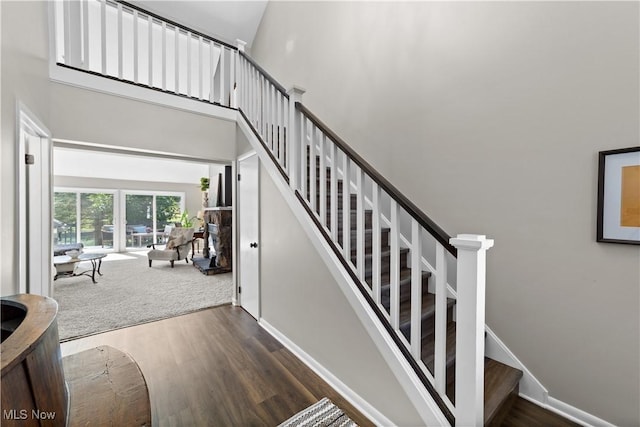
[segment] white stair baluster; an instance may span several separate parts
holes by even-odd
[[[102,1],[100,9],[101,13],[100,17],[101,27],[101,70],[102,74],[106,75],[107,64],[106,63],[107,59],[106,44],[106,1]],[[67,4],[67,2],[64,3]]]
[[[447,321],[447,268],[445,248],[441,243],[436,242],[436,262],[435,285],[435,335],[434,358],[434,378],[436,391],[442,395],[446,395],[446,343]]]
[[[180,93],[180,53],[179,44],[180,34],[180,30],[177,26],[174,27],[175,37],[175,88],[174,90],[176,94]]]
[[[334,243],[338,244],[338,223],[337,212],[338,208],[337,204],[338,186],[338,179],[337,175],[338,173],[337,160],[338,162],[337,145],[332,141],[330,140],[330,168],[331,166],[330,175],[330,224],[331,236]]]
[[[390,320],[392,328],[397,332],[399,329],[399,253],[400,249],[399,244],[399,223],[398,206],[396,200],[391,197],[390,209],[391,207],[390,220],[390,293]]]
[[[319,210],[320,222],[326,229],[327,225],[327,187],[326,183],[327,179],[326,174],[326,151],[327,139],[325,135],[322,131],[319,131],[319,157],[320,155],[319,164]]]
[[[381,189],[375,181],[372,184],[372,288],[373,298],[377,306],[380,306],[381,296],[381,245],[380,206],[380,201]]]
[[[220,72],[219,76],[220,92],[220,96],[219,101],[220,105],[227,105],[224,103],[225,89],[224,91],[225,85],[225,53],[226,49],[225,46],[221,45],[220,48],[221,49],[219,61],[219,66]]]
[[[350,220],[350,160],[347,154],[343,152],[343,168],[342,172],[343,180],[342,203],[342,213],[343,229],[342,233],[343,247],[343,253],[345,260],[349,263],[351,263]]]
[[[122,4],[117,2],[117,48],[118,68],[117,75],[119,79],[123,79],[123,27]]]
[[[192,77],[193,79],[192,72],[192,41],[193,37],[191,32],[187,32],[187,90],[187,96],[192,97]]]
[[[422,244],[421,227],[416,219],[412,217],[411,234],[411,331],[410,335],[411,353],[416,360],[420,360],[422,343],[421,337],[422,329],[422,265]]]
[[[82,16],[82,44],[83,48],[82,63],[82,68],[88,71],[90,67],[89,40],[89,13],[88,11],[89,7],[88,0],[81,0]]]
[[[134,83],[139,83],[139,78],[138,74],[139,66],[139,37],[138,33],[139,29],[138,19],[139,19],[138,15],[138,11],[134,9],[133,12],[133,75]]]
[[[361,167],[355,167],[356,177],[356,195],[357,199],[356,203],[356,213],[357,217],[356,222],[356,268],[358,277],[363,284],[365,281],[365,227],[364,202],[364,173]]]
[[[161,31],[162,32],[161,45],[162,52],[161,53],[161,61],[162,65],[161,72],[161,86],[162,90],[166,90],[167,61],[167,51],[166,22],[162,22]]]
[[[150,16],[147,17],[148,23],[148,70],[149,78],[148,85],[153,88],[153,18]]]
[[[316,197],[317,193],[317,163],[316,155],[318,135],[318,129],[313,123],[310,128],[309,137],[309,200],[312,210],[316,215],[317,211],[317,201]]]
[[[204,67],[203,60],[203,39],[200,35],[197,40],[198,40],[198,99],[203,99],[203,65]]]

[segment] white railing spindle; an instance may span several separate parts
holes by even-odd
[[[337,152],[337,147],[335,142],[331,141],[330,156],[330,163],[331,167],[330,174],[330,211],[330,227],[332,240],[337,243],[338,241],[338,223],[337,212],[338,208],[337,205],[338,197],[337,199],[338,191],[338,178],[337,176],[338,172],[337,161],[338,157]]]
[[[161,62],[162,66],[161,69],[161,86],[162,90],[166,90],[166,86],[167,80],[166,82],[167,70],[167,33],[166,22],[162,22],[161,29],[162,36],[161,39],[162,52],[161,53]]]
[[[100,16],[101,48],[101,70],[102,74],[106,75],[107,64],[107,60],[106,43],[107,45],[106,36],[106,1],[102,1],[100,9]]]
[[[372,182],[372,291],[374,301],[378,307],[381,301],[381,248],[380,201],[381,192],[380,188],[376,182]]]
[[[358,277],[363,284],[365,281],[365,225],[364,202],[364,172],[361,167],[356,167],[356,193],[357,197],[356,212],[357,216],[356,223],[356,268]]]
[[[83,48],[82,63],[82,69],[89,70],[90,55],[89,42],[89,7],[88,0],[81,0],[82,14],[82,44]]]
[[[192,33],[188,31],[187,34],[187,73],[186,71],[187,77],[187,96],[192,97]]]
[[[220,75],[219,79],[220,87],[220,96],[219,101],[220,105],[224,105],[224,90],[225,84],[224,86],[225,66],[225,56],[226,48],[221,45],[220,48],[221,50],[219,60],[219,67]]]
[[[198,99],[203,99],[203,68],[204,64],[203,63],[203,40],[202,36],[199,36],[198,41]]]
[[[422,329],[422,270],[421,266],[422,250],[422,243],[421,228],[417,220],[412,217],[411,224],[411,330],[410,337],[411,353],[416,360],[420,360],[422,343],[421,337]]]
[[[434,358],[434,378],[436,391],[443,395],[446,395],[446,339],[447,317],[447,269],[445,249],[441,243],[437,242],[436,247],[435,299],[435,335]]]
[[[345,259],[349,264],[351,261],[351,244],[350,221],[350,160],[347,154],[343,152],[343,169],[342,173],[343,179],[342,204],[342,215],[343,229],[342,231],[343,253]]]
[[[118,2],[117,7],[117,45],[118,71],[117,71],[119,80],[123,78],[123,64],[124,60],[123,43],[123,17],[122,4]]]
[[[175,53],[174,55],[175,59],[175,77],[174,75],[175,81],[175,85],[174,92],[178,95],[180,92],[180,31],[179,27],[175,26],[174,29],[174,33],[175,41],[174,39]]]
[[[153,88],[153,20],[152,16],[147,16],[148,28],[148,76],[149,78],[148,85]]]
[[[399,331],[399,302],[400,298],[399,289],[399,253],[400,249],[399,244],[399,215],[397,202],[392,197],[390,205],[390,278],[390,322],[392,327],[395,331]]]
[[[327,228],[327,187],[326,183],[327,179],[326,172],[326,151],[327,140],[325,134],[319,129],[320,134],[319,137],[319,153],[320,157],[319,166],[319,211],[320,221],[323,226]]]
[[[317,214],[318,210],[318,202],[317,198],[318,192],[318,167],[317,144],[319,140],[320,130],[314,125],[312,125],[310,137],[310,165],[310,196],[311,206],[314,213]]]
[[[137,10],[133,10],[133,69],[134,83],[139,83],[138,69],[139,71],[139,50],[138,19],[139,19]]]

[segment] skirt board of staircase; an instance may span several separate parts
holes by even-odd
[[[109,346],[102,346],[67,356],[63,358],[64,375],[68,386],[70,404],[68,422],[68,427],[91,425],[135,426],[151,426],[151,415],[149,395],[146,382],[137,364],[128,354]]]

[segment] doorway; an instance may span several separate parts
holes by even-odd
[[[253,153],[246,157],[239,159],[238,164],[238,185],[239,251],[240,302],[243,308],[256,319],[260,319],[260,287],[259,283],[260,263],[259,228],[259,159],[257,154]]]
[[[50,267],[52,248],[51,222],[52,218],[51,205],[51,177],[52,148],[50,132],[22,103],[18,103],[18,118],[19,122],[18,137],[18,193],[17,197],[19,233],[19,267],[18,271],[19,293],[27,293],[50,296],[52,272]]]

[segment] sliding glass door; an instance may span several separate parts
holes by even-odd
[[[55,189],[54,194],[54,206],[53,237],[54,245],[82,243],[85,250],[114,249],[113,232],[104,234],[106,229],[113,228],[115,208],[115,191],[94,191],[83,189]]]
[[[170,192],[111,190],[80,189],[73,188],[54,188],[54,199],[53,241],[55,245],[82,243],[85,251],[102,252],[145,249],[153,243],[163,243],[171,227],[180,220],[180,215],[184,208],[184,193]]]
[[[124,239],[127,250],[145,248],[154,243],[163,243],[170,228],[179,220],[184,204],[184,194],[180,193],[152,192],[123,192],[124,203],[125,235]]]

